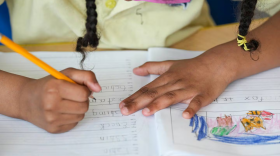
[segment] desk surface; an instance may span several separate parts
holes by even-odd
[[[214,27],[206,28],[204,28],[185,39],[177,43],[170,47],[170,48],[174,48],[187,50],[202,51],[206,50],[218,45],[232,40],[236,38],[237,34],[238,25],[236,22],[235,24],[231,24]],[[54,44],[49,44],[27,45],[23,45],[23,47],[27,49],[29,51],[74,51],[75,49],[75,43],[58,43]],[[251,30],[257,27],[267,20],[268,19],[261,19],[259,20],[254,20],[251,26]],[[12,51],[4,46],[0,46],[0,52],[9,52]],[[96,49],[100,51],[107,49]]]

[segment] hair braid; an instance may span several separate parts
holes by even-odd
[[[245,37],[248,33],[250,25],[252,21],[252,19],[254,15],[255,7],[256,9],[257,0],[243,0],[241,7],[241,16],[239,28],[239,34]],[[251,52],[255,51],[258,47],[259,46],[259,42],[257,40],[253,39],[246,43],[245,43],[250,52]],[[238,36],[238,39],[241,40],[242,40],[242,37]],[[245,49],[244,46],[245,46],[244,44],[240,46],[243,47],[241,48]]]
[[[85,27],[86,27],[86,35],[85,33],[84,37],[79,37],[77,41],[76,51],[80,52],[81,53],[83,57],[80,63],[81,67],[83,67],[82,65],[86,58],[86,51],[85,51],[88,46],[91,47],[95,48],[98,46],[100,37],[99,36],[97,32],[97,27],[96,29],[97,23],[97,16],[95,0],[86,0],[86,6],[87,12],[86,10],[87,15]]]

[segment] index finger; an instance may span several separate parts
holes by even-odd
[[[163,75],[157,78],[153,81],[141,88],[136,92],[127,98],[122,101],[119,106],[120,109],[122,109],[126,104],[131,102],[143,94],[144,94],[150,90],[148,89],[155,88],[161,86],[162,86],[168,83],[168,79]]]
[[[76,82],[82,85],[83,85],[87,86],[90,90],[94,92],[98,92],[101,91],[101,87],[98,82],[94,73],[91,71],[80,70],[72,68],[68,68],[68,69],[61,71],[64,74]]]

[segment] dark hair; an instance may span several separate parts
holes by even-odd
[[[257,0],[243,0],[242,4],[241,5],[241,15],[239,29],[239,34],[243,36],[246,36],[248,33],[250,25],[252,21],[252,19],[254,15],[255,7],[256,9]],[[246,43],[245,43],[250,52],[252,52],[256,50],[259,46],[259,42],[257,40],[253,39]],[[242,40],[242,38],[238,36],[238,39],[241,40]],[[244,49],[244,45],[241,45],[242,49]]]
[[[82,59],[80,63],[80,64],[83,69],[83,62],[85,61],[86,55],[86,49],[88,46],[94,48],[95,48],[98,46],[100,37],[99,36],[97,32],[97,27],[96,29],[97,23],[97,16],[95,0],[86,0],[86,6],[87,12],[86,10],[87,15],[85,27],[86,27],[86,35],[85,33],[84,37],[79,37],[77,41],[76,51],[80,52],[81,53],[83,58]]]

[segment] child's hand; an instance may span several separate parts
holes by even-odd
[[[157,111],[179,102],[190,103],[188,107],[182,115],[186,118],[191,118],[200,108],[209,104],[221,94],[224,90],[232,81],[265,71],[276,67],[280,67],[280,55],[279,51],[280,47],[279,41],[280,35],[280,29],[279,24],[280,20],[280,11],[269,19],[266,23],[250,32],[249,35],[246,35],[248,41],[252,40],[252,37],[259,40],[261,44],[257,50],[251,52],[245,51],[237,45],[236,39],[213,48],[196,58],[187,60],[156,62],[147,63],[138,68],[134,69],[134,73],[138,75],[160,74],[161,76],[141,89],[137,92],[123,101],[120,105],[121,111],[124,115],[128,115],[137,111],[138,110],[143,109],[143,114],[148,116],[153,114]]]
[[[74,69],[67,69],[61,72],[79,84],[75,84],[62,80],[55,79],[51,76],[46,77],[38,80],[34,80],[26,84],[21,92],[20,115],[21,118],[30,122],[42,128],[51,133],[60,133],[68,131],[77,125],[79,121],[83,119],[85,114],[88,110],[89,106],[89,102],[88,98],[92,92],[97,92],[101,91],[101,88],[97,81],[95,76],[93,72],[89,71],[85,71]]]
[[[150,74],[162,75],[123,101],[120,105],[122,114],[127,115],[131,114],[143,108],[142,112],[144,116],[148,116],[154,114],[155,112],[180,102],[189,104],[188,108],[183,113],[183,118],[191,118],[200,108],[213,102],[236,77],[236,68],[238,68],[235,59],[225,55],[227,53],[216,53],[213,49],[196,58],[186,60],[155,62],[148,62],[138,68],[133,69],[135,74],[143,76]]]

